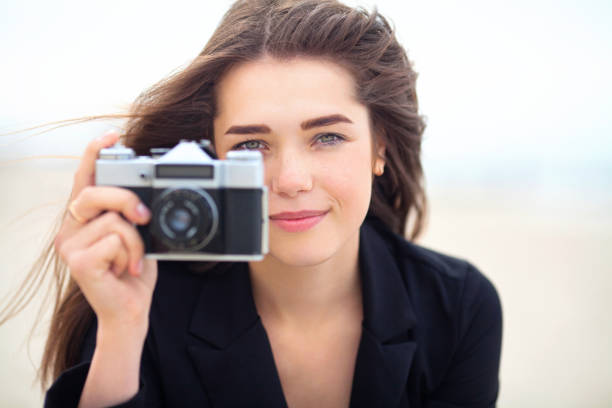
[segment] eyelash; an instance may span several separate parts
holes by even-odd
[[[333,146],[341,143],[347,139],[339,134],[333,133],[323,133],[319,134],[315,137],[316,141],[320,140],[323,136],[333,136],[332,141],[326,142],[321,142],[325,146]],[[257,139],[249,139],[244,141],[233,146],[231,150],[258,150],[257,148],[253,149],[247,149],[245,146],[250,143],[256,142],[261,145],[265,145],[265,142]]]

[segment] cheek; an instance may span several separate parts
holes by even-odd
[[[321,186],[338,201],[340,206],[345,210],[356,211],[360,213],[367,210],[370,200],[372,179],[371,172],[371,155],[367,149],[361,148],[346,149],[348,150],[342,156],[322,166],[323,172],[319,175],[318,180]]]

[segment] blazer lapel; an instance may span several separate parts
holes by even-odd
[[[351,396],[351,407],[397,407],[406,396],[408,378],[417,346],[414,337],[413,331],[416,321],[403,279],[397,264],[398,260],[393,254],[393,250],[371,226],[364,222],[360,236],[360,265],[362,282],[364,315],[362,336],[358,352]]]
[[[238,407],[251,406],[284,407],[286,404],[267,336],[258,315],[253,301],[247,264],[238,263],[225,272],[208,278],[200,295],[190,327],[190,334],[195,338],[188,350],[213,407]]]
[[[250,406],[287,407],[268,338],[254,305],[247,263],[236,263],[223,273],[210,275],[206,278],[193,314],[189,332],[192,339],[188,351],[212,405],[216,407],[239,407]],[[364,222],[360,236],[360,269],[362,281],[364,317],[362,335],[358,351],[351,396],[351,407],[397,407],[406,397],[407,383],[416,350],[413,331],[416,321],[403,279],[391,247],[372,227]]]

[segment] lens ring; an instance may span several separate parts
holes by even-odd
[[[154,201],[152,207],[153,218],[151,224],[151,233],[170,250],[189,251],[195,251],[207,245],[215,235],[219,224],[217,207],[213,199],[205,190],[188,188],[173,188],[164,190]],[[169,224],[169,217],[179,209],[188,213],[192,219],[200,220],[197,224],[182,231],[172,228]],[[206,213],[210,214],[210,226],[205,229],[204,220]],[[179,236],[184,232],[187,236]]]

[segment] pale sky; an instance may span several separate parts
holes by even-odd
[[[424,144],[424,159],[432,175],[449,171],[446,177],[492,172],[507,177],[523,177],[534,171],[557,171],[561,168],[572,175],[576,166],[597,167],[593,171],[604,179],[612,179],[605,171],[612,170],[612,82],[607,78],[612,69],[612,3],[608,1],[427,1],[380,0],[376,1],[349,1],[371,8],[372,3],[392,21],[419,74],[418,90],[422,111],[428,121]],[[3,62],[0,66],[0,133],[43,122],[80,116],[121,111],[144,89],[193,58],[204,45],[230,2],[72,1],[5,1],[0,4],[0,47]],[[0,137],[0,153],[4,159],[31,149],[33,154],[43,154],[61,135],[52,137],[39,136],[26,144],[14,143],[10,137]]]

